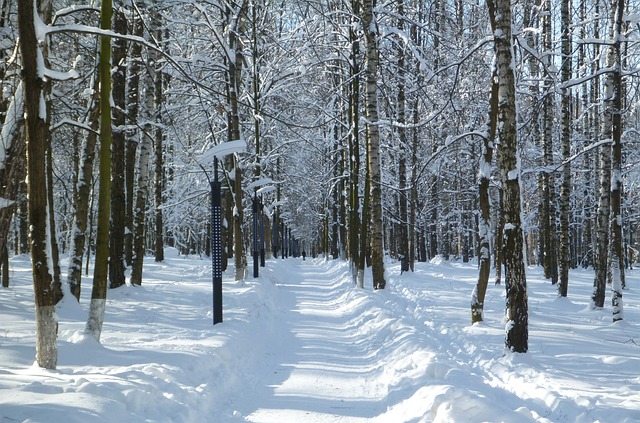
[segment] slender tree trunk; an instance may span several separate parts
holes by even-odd
[[[351,48],[350,57],[348,93],[349,105],[348,115],[349,131],[349,193],[349,243],[352,272],[355,284],[359,286],[358,271],[359,256],[365,253],[360,250],[359,240],[361,232],[361,228],[359,211],[360,207],[360,112],[360,46],[361,34],[358,30],[357,20],[360,15],[360,0],[351,0],[352,11],[349,29],[349,36]]]
[[[377,98],[378,92],[377,82],[379,61],[378,42],[378,31],[373,8],[374,0],[363,0],[362,23],[365,35],[365,49],[366,65],[365,70],[366,86],[365,90],[368,146],[368,164],[370,181],[371,209],[371,258],[374,289],[384,289],[386,284],[384,272],[383,229],[382,213],[381,188],[380,142]]]
[[[229,20],[233,22],[229,29],[229,50],[230,54],[228,66],[229,95],[228,99],[230,108],[229,115],[229,141],[240,140],[239,92],[241,84],[243,59],[241,37],[244,32],[244,20],[247,4],[245,3],[229,14]],[[242,234],[243,213],[242,196],[242,170],[239,158],[234,156],[232,160],[233,171],[233,214],[232,218],[233,226],[235,280],[241,280],[245,278],[246,260],[244,253]]]
[[[371,181],[370,177],[369,166],[367,166],[365,172],[364,193],[361,222],[362,228],[360,232],[360,256],[358,264],[357,284],[359,288],[364,288],[364,273],[368,258],[370,255],[370,248],[368,248],[370,237],[370,197],[371,199],[370,190]],[[369,136],[365,137],[366,149],[365,153],[366,157],[366,163],[369,163]]]
[[[125,195],[126,199],[125,218],[125,261],[128,266],[132,265],[133,249],[133,227],[134,205],[135,201],[134,194],[134,187],[136,160],[136,156],[139,139],[139,132],[135,129],[128,129],[127,135],[125,157]],[[140,103],[139,94],[141,59],[141,45],[138,43],[132,43],[131,47],[130,62],[128,75],[127,100],[127,118],[129,122],[129,128],[134,128],[137,123]],[[135,16],[133,23],[133,35],[143,37],[143,27],[142,20],[139,16]]]
[[[515,96],[515,79],[513,66],[512,23],[511,5],[509,0],[487,0],[492,26],[495,36],[494,45],[499,88],[498,93],[499,102],[498,111],[499,165],[503,193],[502,210],[505,220],[503,235],[503,259],[505,267],[506,315],[507,320],[505,345],[510,351],[523,353],[528,351],[528,309],[525,270],[523,252],[523,240],[521,218],[520,177],[517,162],[517,138]]]
[[[558,289],[559,296],[567,297],[568,289],[570,261],[569,252],[570,243],[569,234],[571,178],[570,150],[571,144],[571,93],[565,84],[570,80],[572,63],[571,59],[570,12],[570,0],[562,0],[561,16],[562,24],[562,61],[562,73],[561,77],[563,84],[561,89],[562,103],[562,121],[561,125],[562,147],[562,183],[559,203],[560,207],[560,274]]]
[[[607,280],[607,271],[609,263],[611,201],[611,184],[612,180],[611,163],[612,149],[610,143],[600,146],[600,175],[598,208],[596,222],[597,227],[596,238],[596,247],[594,265],[595,276],[594,281],[594,288],[592,296],[592,306],[598,308],[604,307],[605,295]],[[615,95],[613,79],[609,73],[605,80],[603,96],[604,100],[604,110],[602,114],[601,129],[601,140],[611,140],[613,136],[612,132],[613,122],[613,103]]]
[[[0,252],[0,266],[2,269],[2,287],[7,288],[10,286],[10,282],[9,273],[10,275],[9,266],[9,258],[8,249],[6,243]]]
[[[155,130],[154,197],[155,209],[154,208],[155,231],[155,240],[154,244],[155,250],[154,258],[156,262],[160,262],[164,261],[164,222],[162,206],[163,200],[164,176],[164,131],[161,124],[162,118],[163,89],[165,84],[164,75],[159,67],[155,76],[155,117],[158,125]],[[156,38],[160,43],[162,40],[162,31],[158,29]]]
[[[95,152],[98,135],[100,108],[99,110],[99,78],[96,76],[93,86],[93,94],[88,106],[88,125],[91,129],[87,134],[82,146],[78,183],[76,191],[75,206],[75,213],[72,231],[67,282],[72,294],[79,302],[81,291],[81,285],[82,267],[86,238],[87,227],[91,198]]]
[[[145,125],[140,146],[138,177],[135,202],[135,209],[133,223],[133,250],[131,280],[131,285],[141,285],[145,252],[146,218],[147,200],[149,193],[149,162],[154,134],[154,128],[151,122],[155,114],[156,107],[156,103],[159,99],[155,99],[155,80],[157,67],[148,67],[148,69],[145,80],[145,108],[149,122]],[[156,64],[156,54],[150,50],[148,60],[151,63]]]
[[[612,45],[610,45],[606,65],[614,70],[607,75],[606,85],[612,85],[611,113],[612,117],[612,160],[611,191],[611,239],[610,243],[612,286],[612,300],[613,322],[623,320],[623,308],[622,291],[624,276],[624,264],[622,222],[622,145],[621,141],[622,131],[623,95],[621,51],[623,32],[624,0],[617,0],[613,2],[614,7],[612,11],[614,27]]]
[[[20,111],[24,109],[24,95],[23,84],[19,84],[12,99],[7,106],[7,117],[15,117],[9,121],[5,117],[0,135],[0,142],[5,148],[5,155],[4,162],[0,163],[0,197],[15,202],[7,207],[0,208],[0,250],[6,246],[9,235],[12,218],[17,208],[21,196],[21,191],[24,190],[23,182],[25,178],[26,156],[25,151],[26,145],[24,133],[24,122]],[[28,252],[28,240],[22,240],[22,236],[28,232],[22,229],[28,227],[27,222],[21,222],[21,241],[20,249],[24,254],[26,246]],[[25,203],[19,204],[21,219],[26,218],[26,213],[23,213],[26,208]]]
[[[491,227],[489,186],[491,178],[491,168],[493,157],[493,146],[497,129],[498,111],[498,97],[499,87],[497,75],[497,68],[493,69],[488,130],[482,141],[482,154],[479,161],[479,217],[478,221],[479,249],[478,255],[479,267],[478,281],[472,295],[471,306],[471,318],[472,324],[483,320],[484,301],[491,269]]]
[[[40,115],[44,71],[39,63],[38,41],[35,28],[34,4],[32,0],[18,1],[18,28],[20,39],[20,50],[22,58],[22,81],[24,93],[24,102],[26,122],[28,192],[32,271],[35,302],[36,334],[36,361],[39,366],[48,369],[55,369],[57,365],[57,323],[55,315],[55,305],[52,287],[52,279],[49,267],[47,220],[47,206],[46,177],[45,163],[46,155],[46,142],[48,138],[48,129],[45,116]]]
[[[110,38],[103,35],[100,39],[100,138],[98,215],[93,286],[89,315],[85,331],[99,341],[101,335],[106,305],[108,274],[109,244],[110,193],[111,185],[110,179],[111,159],[110,149],[112,140],[111,121],[111,51]],[[103,0],[101,10],[101,29],[110,30],[112,17],[112,0]]]
[[[544,81],[546,96],[544,96],[542,141],[543,157],[542,156],[543,168],[542,179],[543,187],[541,236],[544,237],[544,250],[543,261],[545,278],[551,279],[552,284],[556,284],[558,279],[557,248],[556,202],[553,151],[553,134],[555,110],[554,94],[552,89],[553,83],[552,66],[552,27],[551,22],[552,16],[551,3],[547,1],[543,3],[546,8],[543,18],[543,51],[545,52],[547,73]]]
[[[126,141],[124,132],[125,120],[126,68],[125,64],[127,45],[123,39],[115,39],[113,48],[112,95],[114,105],[113,112],[113,128],[111,154],[111,211],[109,240],[110,244],[109,275],[109,289],[117,288],[125,284],[125,254],[124,247],[126,206],[125,191],[125,145]],[[114,32],[123,34],[127,34],[127,24],[122,2],[116,7],[114,19]]]
[[[408,213],[407,188],[407,154],[408,144],[407,129],[405,128],[406,118],[405,71],[405,55],[403,42],[399,42],[397,61],[398,71],[398,95],[397,99],[398,105],[397,118],[400,125],[399,132],[398,185],[399,189],[398,200],[399,205],[398,210],[399,215],[398,232],[398,257],[401,261],[401,272],[405,272],[409,271],[409,244],[407,223]],[[403,0],[398,0],[398,13],[399,19],[398,26],[400,30],[404,32],[404,5]]]

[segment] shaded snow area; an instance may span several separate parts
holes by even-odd
[[[162,263],[146,262],[143,287],[124,287],[110,291],[101,345],[83,336],[92,280],[84,277],[82,303],[66,300],[59,308],[59,358],[57,371],[45,371],[33,365],[35,355],[33,297],[28,257],[12,258],[12,287],[0,291],[0,422],[42,423],[109,422],[270,422],[274,423],[341,422],[530,422],[623,423],[640,421],[640,275],[640,271],[630,271],[626,280],[630,289],[624,292],[625,320],[613,325],[610,307],[594,311],[588,308],[593,276],[592,271],[572,271],[568,299],[557,299],[555,288],[541,277],[539,268],[529,268],[530,349],[526,355],[504,352],[504,286],[489,286],[483,323],[470,326],[470,299],[477,275],[476,265],[443,262],[419,263],[415,273],[399,274],[399,266],[388,262],[388,289],[381,291],[354,288],[346,262],[306,259],[269,260],[259,279],[232,282],[233,268],[224,277],[224,323],[212,326],[210,263],[205,259],[183,258],[173,253]]]

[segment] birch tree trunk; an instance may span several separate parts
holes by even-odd
[[[556,196],[553,155],[553,137],[555,106],[553,87],[552,62],[552,27],[551,23],[552,17],[551,2],[544,2],[545,9],[543,16],[543,50],[545,54],[545,62],[546,72],[544,83],[545,96],[543,101],[542,144],[543,154],[542,161],[543,165],[542,180],[543,196],[542,200],[541,235],[544,239],[544,250],[543,261],[545,278],[551,279],[552,284],[556,284],[558,279],[556,207],[555,206]]]
[[[606,65],[613,70],[607,76],[606,85],[611,85],[613,89],[611,106],[612,124],[612,160],[611,191],[611,258],[610,262],[612,279],[612,309],[614,322],[623,320],[623,310],[622,291],[624,275],[624,264],[622,226],[622,145],[621,141],[622,131],[622,117],[623,107],[622,96],[623,90],[622,77],[621,47],[623,31],[624,0],[614,0],[612,9],[613,19],[613,43],[609,47]]]
[[[86,241],[86,237],[93,175],[95,155],[95,151],[98,135],[100,110],[99,105],[99,76],[95,76],[93,85],[93,94],[88,103],[88,114],[86,123],[90,128],[82,145],[78,181],[74,202],[75,206],[75,213],[72,231],[67,282],[72,295],[79,301],[81,292],[81,286],[82,266]]]
[[[571,140],[571,91],[566,87],[566,83],[570,80],[572,63],[571,54],[570,15],[570,0],[562,0],[561,12],[562,30],[561,38],[562,64],[561,79],[563,83],[561,90],[561,99],[562,119],[561,123],[562,151],[562,183],[559,203],[560,213],[560,248],[559,279],[558,292],[560,297],[567,297],[568,289],[570,261],[569,252],[569,232],[570,212],[571,172],[570,156]]]
[[[596,308],[604,308],[605,295],[607,280],[607,271],[609,263],[610,231],[612,224],[610,220],[611,214],[611,197],[612,177],[611,166],[612,150],[610,142],[600,146],[600,172],[598,208],[596,220],[596,241],[594,267],[595,274],[592,298],[592,306]],[[613,140],[613,119],[615,95],[614,77],[611,72],[606,75],[602,92],[604,107],[601,119],[601,140]],[[615,47],[611,47],[607,59],[608,65],[615,65]]]
[[[490,106],[487,133],[482,142],[482,154],[479,161],[479,205],[478,228],[479,245],[478,260],[479,272],[478,281],[472,295],[471,306],[471,324],[483,321],[483,310],[485,297],[491,270],[491,226],[489,189],[491,177],[491,167],[493,159],[493,144],[496,136],[498,113],[498,97],[499,87],[497,75],[497,70],[494,64],[490,100]]]
[[[133,250],[131,280],[132,285],[142,285],[142,275],[145,252],[146,214],[147,204],[147,200],[149,193],[149,159],[152,147],[152,143],[154,135],[154,128],[151,123],[153,119],[156,105],[155,90],[156,54],[152,50],[148,50],[148,60],[149,64],[145,80],[145,107],[147,115],[148,123],[145,125],[140,146],[138,177],[135,202],[133,222]]]
[[[18,1],[18,28],[20,39],[20,50],[22,58],[22,79],[26,122],[27,168],[29,209],[28,210],[30,230],[32,272],[34,288],[36,331],[36,361],[39,366],[48,369],[55,369],[57,365],[57,325],[50,264],[48,237],[46,177],[45,165],[46,143],[48,136],[48,127],[46,123],[46,116],[41,115],[40,105],[44,103],[43,93],[44,71],[38,62],[38,41],[35,28],[34,4],[32,0]]]
[[[366,109],[368,148],[368,163],[370,183],[371,207],[371,258],[374,289],[384,289],[386,284],[384,272],[383,229],[382,215],[381,188],[380,143],[377,97],[378,91],[377,81],[379,61],[378,42],[378,30],[373,8],[374,0],[363,0],[362,17],[362,22],[365,38],[365,55],[366,59],[365,76]]]
[[[512,21],[510,0],[486,0],[494,30],[494,46],[498,79],[498,117],[499,163],[503,195],[502,202],[502,210],[505,221],[503,233],[503,261],[505,269],[506,304],[506,332],[505,347],[511,351],[523,353],[528,351],[528,309],[524,260],[519,177],[520,170],[517,163],[517,138],[515,92],[515,78],[513,66]]]

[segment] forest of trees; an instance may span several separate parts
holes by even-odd
[[[321,0],[253,1],[112,0],[79,2],[70,0],[0,0],[0,250],[3,286],[9,286],[8,258],[12,254],[32,254],[38,335],[38,365],[55,369],[55,305],[64,294],[80,298],[82,277],[95,262],[88,332],[99,339],[108,288],[123,286],[130,268],[130,284],[142,285],[145,254],[162,261],[165,247],[174,247],[183,254],[210,255],[209,183],[215,169],[205,152],[222,143],[243,140],[247,148],[221,159],[219,174],[223,192],[223,269],[233,259],[236,279],[244,279],[252,249],[252,201],[259,198],[266,256],[284,257],[304,250],[310,255],[350,261],[355,285],[364,286],[364,268],[371,265],[375,290],[385,288],[384,256],[400,261],[403,272],[434,257],[478,263],[479,275],[471,306],[472,322],[482,320],[483,297],[492,274],[507,289],[507,348],[527,352],[526,265],[540,265],[560,296],[570,295],[569,269],[581,266],[594,268],[593,308],[603,308],[609,285],[614,320],[621,320],[624,271],[637,259],[640,168],[638,87],[640,18],[637,3],[621,0],[528,1],[475,0]],[[60,257],[70,257],[64,269]]]

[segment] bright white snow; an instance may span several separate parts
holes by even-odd
[[[504,286],[488,286],[483,323],[471,326],[469,301],[478,274],[475,265],[437,261],[417,264],[416,274],[400,274],[398,266],[389,262],[387,290],[355,289],[347,263],[306,259],[269,260],[259,278],[234,283],[232,268],[224,277],[224,324],[212,326],[210,265],[208,259],[184,258],[168,250],[165,263],[146,262],[143,287],[125,287],[109,292],[101,345],[83,334],[90,295],[91,277],[84,277],[82,303],[67,299],[59,309],[59,363],[56,372],[34,367],[34,339],[33,296],[28,256],[12,257],[12,287],[0,290],[0,421],[37,423],[114,422],[390,422],[532,422],[640,422],[639,274],[636,270],[628,273],[624,321],[613,324],[610,307],[595,311],[589,309],[593,272],[580,270],[572,271],[568,299],[556,299],[556,288],[542,279],[538,268],[528,269],[530,325],[530,348],[527,354],[504,353]]]

